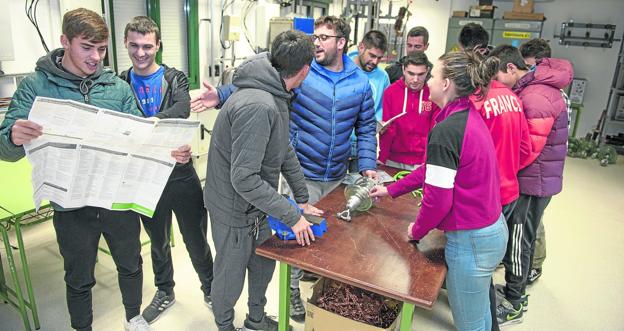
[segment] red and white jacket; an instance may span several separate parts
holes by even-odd
[[[406,114],[393,121],[379,139],[379,161],[385,164],[387,160],[410,165],[418,165],[424,163],[428,134],[433,126],[436,114],[440,111],[439,107],[429,100],[429,88],[425,85],[421,91],[414,91],[406,88],[405,81],[401,78],[386,89],[383,96],[383,106],[382,121],[387,121],[402,113],[404,104],[406,102]],[[407,99],[404,98],[407,90]]]
[[[506,205],[519,198],[519,185],[517,175],[523,163],[529,158],[531,151],[531,145],[528,127],[521,100],[510,89],[500,82],[493,80],[490,84],[487,94],[481,100],[475,96],[471,96],[470,100],[481,115],[493,139],[500,177],[500,192],[502,205]]]

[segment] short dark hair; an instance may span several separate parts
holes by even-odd
[[[276,36],[271,45],[271,64],[280,74],[282,78],[290,78],[296,74],[306,65],[310,65],[314,57],[315,46],[310,37],[301,31],[291,30],[283,32]]]
[[[421,26],[417,26],[411,29],[410,29],[407,35],[408,39],[410,37],[416,37],[421,36],[423,37],[423,41],[425,45],[428,43],[429,35],[428,31],[425,27]]]
[[[109,32],[106,24],[102,16],[93,11],[83,8],[79,8],[67,12],[64,14],[62,24],[62,32],[70,42],[75,37],[82,37],[94,42],[102,42],[108,40]]]
[[[488,46],[489,40],[489,35],[487,31],[480,25],[475,23],[469,23],[464,26],[460,32],[459,38],[458,40],[461,47],[465,50],[473,50],[476,48],[483,48]]]
[[[124,32],[124,39],[128,37],[128,32],[132,31],[133,32],[137,32],[143,35],[151,33],[155,33],[156,38],[156,42],[159,42],[161,38],[161,33],[159,28],[157,24],[150,17],[144,16],[135,16],[126,26]]]
[[[385,53],[387,50],[387,39],[384,33],[380,31],[376,30],[371,30],[366,33],[363,37],[362,42],[367,50],[368,49],[377,48]]]
[[[551,57],[551,49],[547,41],[543,39],[539,38],[534,38],[524,43],[520,46],[519,50],[523,58],[532,57],[536,59],[549,58]]]
[[[409,65],[424,65],[431,69],[432,65],[429,61],[425,53],[423,52],[418,52],[411,54],[407,55],[403,61],[403,68],[405,68]]]
[[[529,70],[520,52],[516,47],[509,45],[500,45],[490,52],[489,57],[497,57],[500,61],[498,70],[507,73],[507,64],[511,63],[515,65],[518,69],[523,70]]]
[[[334,16],[322,16],[316,19],[314,23],[314,27],[316,28],[320,26],[325,25],[330,28],[335,30],[338,38],[345,38],[348,44],[349,39],[350,35],[351,29],[344,19]],[[346,51],[346,45],[345,48]]]

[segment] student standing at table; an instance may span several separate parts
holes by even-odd
[[[409,225],[408,235],[411,239],[420,240],[433,228],[443,230],[447,239],[445,258],[448,268],[446,281],[451,309],[457,330],[490,330],[492,326],[489,291],[492,274],[504,256],[508,238],[508,232],[501,206],[498,166],[492,137],[480,114],[468,98],[476,92],[485,93],[491,79],[497,72],[498,60],[492,57],[482,62],[475,53],[454,52],[443,55],[433,67],[432,76],[428,83],[430,91],[430,99],[443,109],[436,118],[437,125],[431,130],[428,142],[425,166],[415,169],[413,178],[422,178],[424,190],[422,206],[415,222]],[[402,180],[390,186],[388,190],[394,198],[414,189],[409,181]]]

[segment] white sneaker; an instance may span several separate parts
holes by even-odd
[[[154,331],[154,330],[143,317],[142,315],[137,315],[129,321],[124,320],[124,329],[127,331]]]

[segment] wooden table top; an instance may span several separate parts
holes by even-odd
[[[446,274],[446,268],[444,260],[444,234],[436,229],[430,233],[417,245],[408,241],[407,230],[409,223],[414,221],[419,209],[418,204],[419,199],[407,194],[396,199],[385,197],[376,202],[370,210],[364,213],[355,214],[350,223],[337,218],[336,214],[345,208],[344,185],[341,185],[315,205],[325,211],[328,231],[311,245],[307,247],[298,246],[296,241],[282,241],[277,236],[273,236],[256,249],[257,254],[279,261],[361,288],[425,308],[432,309]]]

